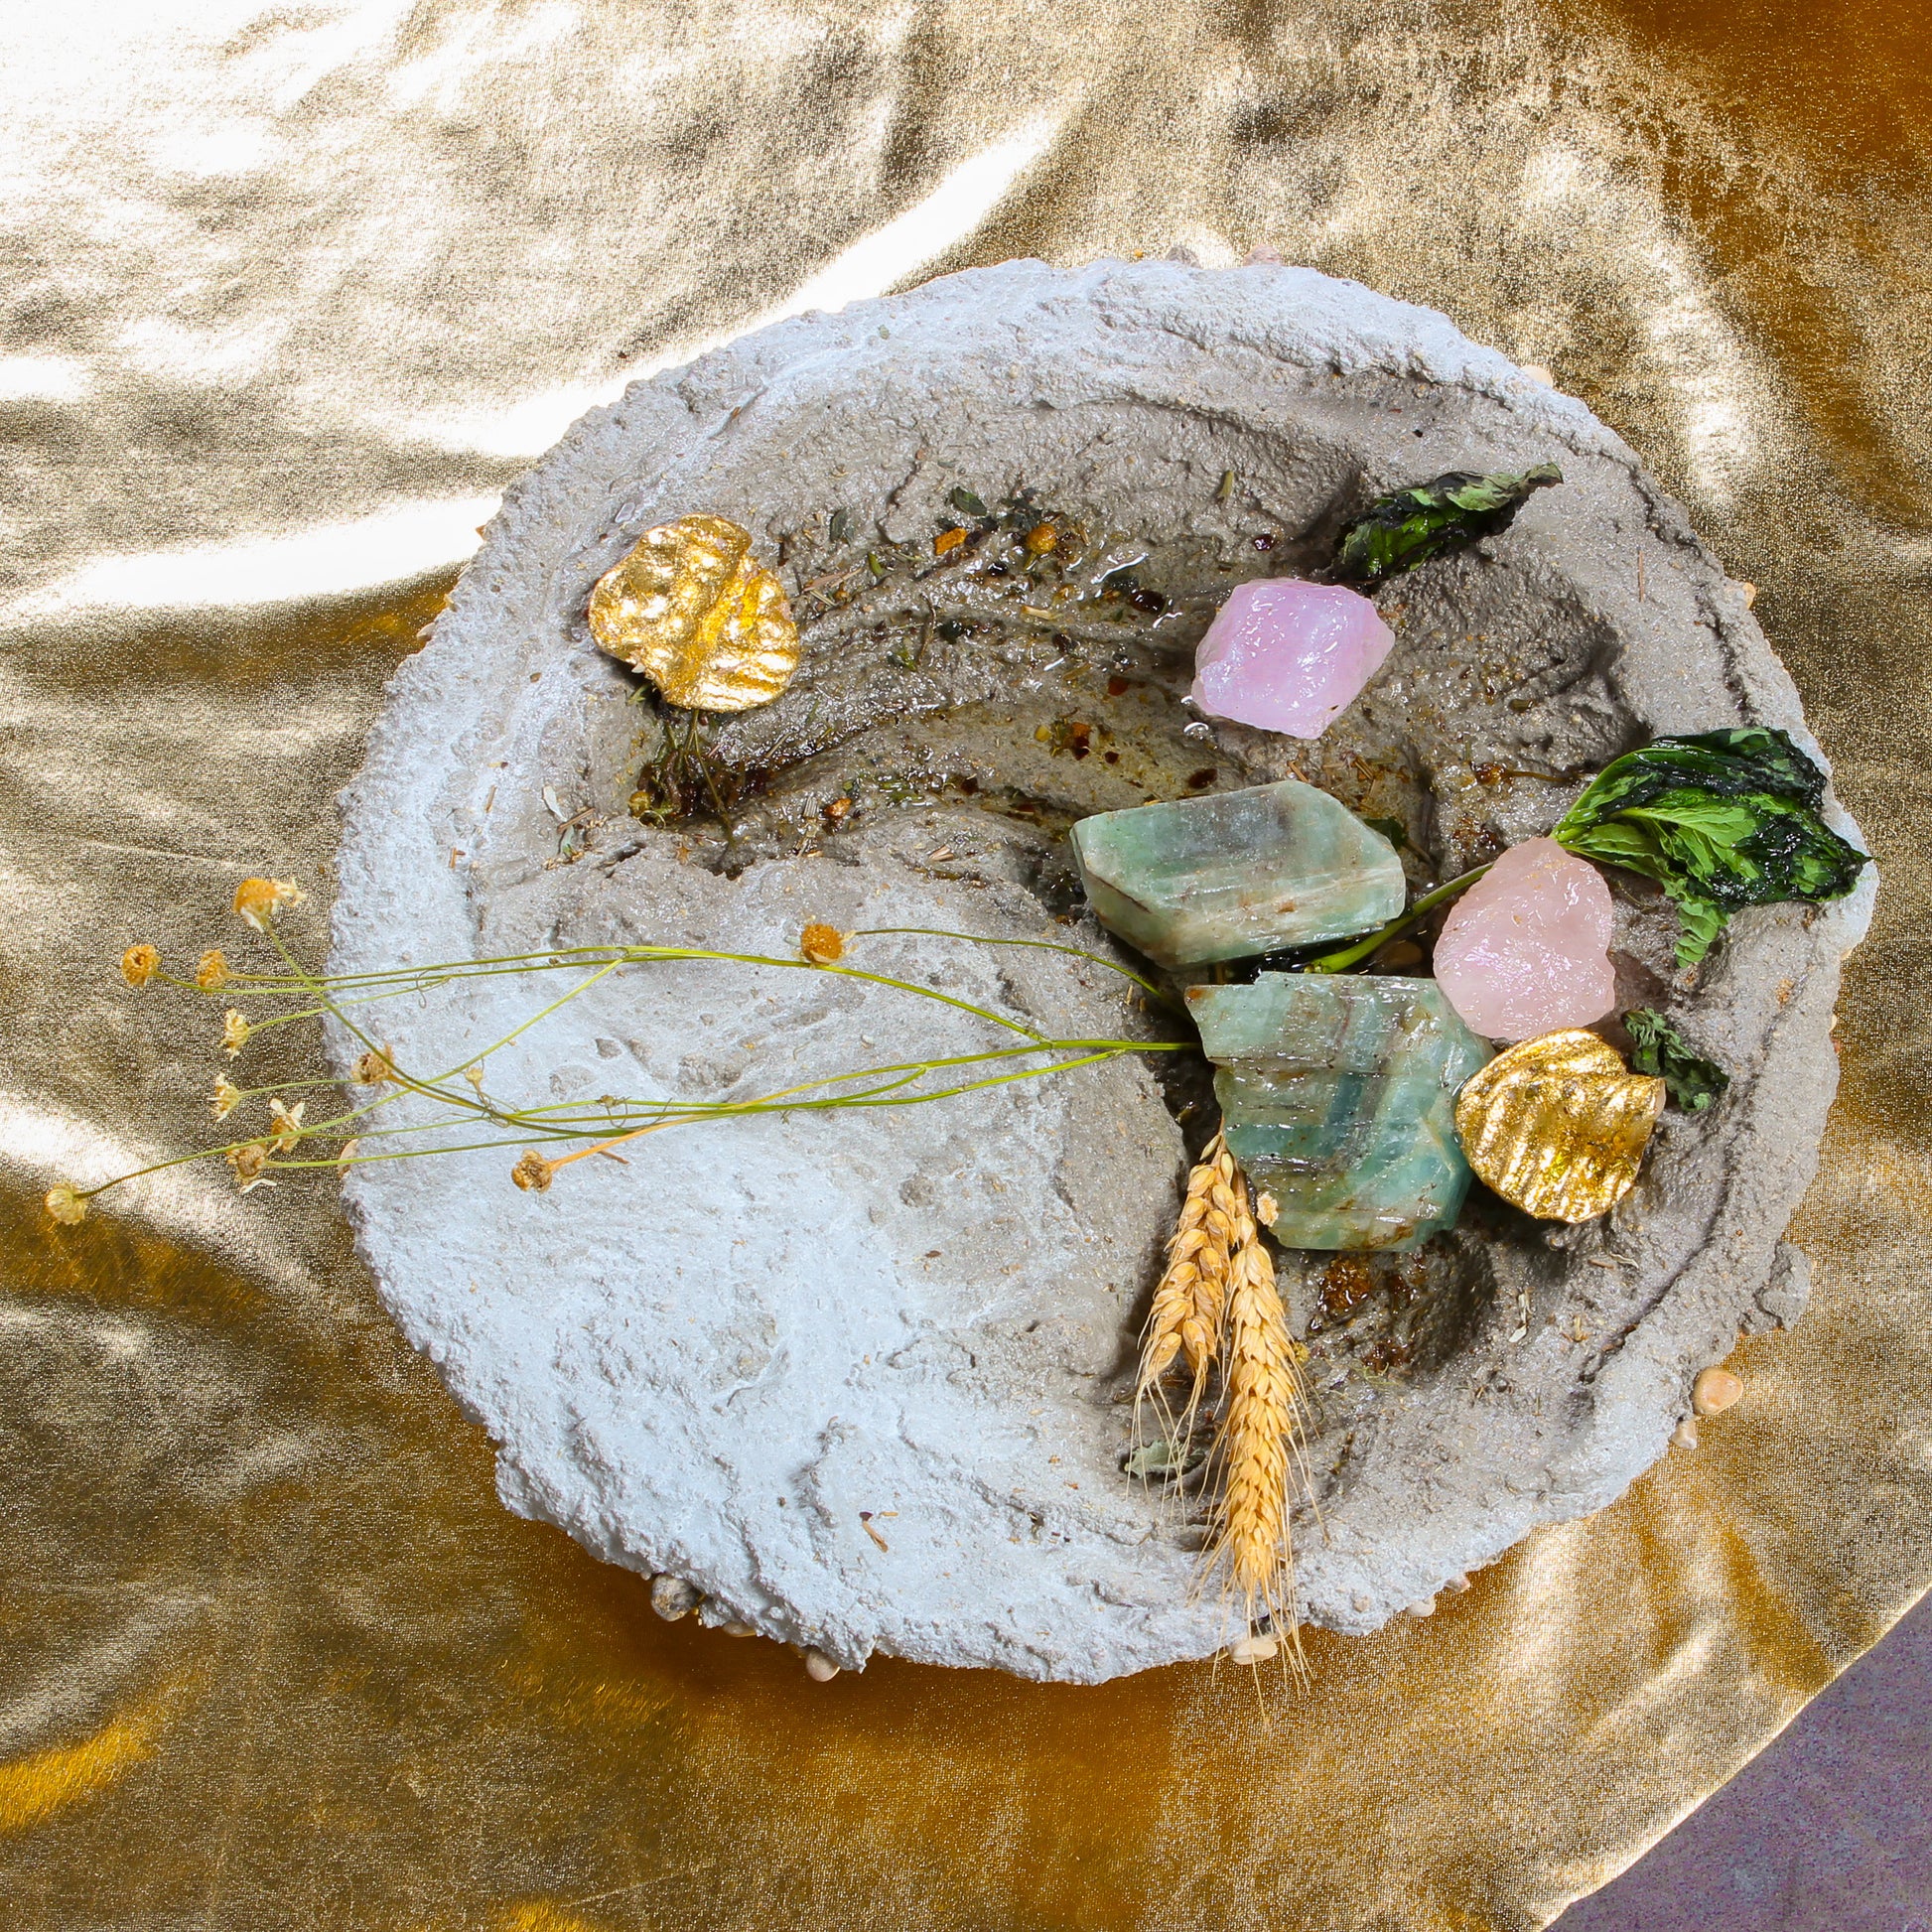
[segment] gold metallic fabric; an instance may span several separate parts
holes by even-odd
[[[1511,1044],[1467,1080],[1455,1097],[1454,1117],[1457,1134],[1474,1173],[1498,1194],[1535,1217],[1573,1222],[1586,1221],[1608,1211],[1632,1187],[1667,1092],[1662,1078],[1630,1074],[1616,1049],[1588,1031],[1568,1028]]]
[[[1932,1345],[1925,1245],[1932,1200],[1932,51],[1913,0],[391,0],[136,8],[83,1],[9,10],[0,138],[4,865],[0,1391],[0,1891],[12,1930],[518,1932],[1271,1928],[1277,1932],[1522,1932],[1608,1878],[1730,1774],[1907,1607],[1932,1578]],[[757,321],[1024,252],[1059,262],[1182,246],[1213,266],[1262,247],[1426,304],[1586,398],[1664,478],[1756,604],[1885,876],[1841,1007],[1843,1088],[1796,1235],[1817,1278],[1805,1321],[1735,1350],[1745,1397],[1596,1518],[1541,1533],[1421,1618],[1360,1641],[1312,1635],[1308,1692],[1228,1666],[1173,1669],[1089,1690],[884,1663],[820,1686],[786,1649],[654,1619],[643,1583],[498,1505],[487,1445],[382,1313],[328,1184],[236,1190],[221,1168],[161,1173],[58,1227],[40,1196],[192,1145],[219,1059],[207,1011],[121,980],[122,950],[147,940],[178,966],[224,940],[236,882],[257,873],[306,889],[285,929],[319,951],[333,888],[334,792],[496,494],[585,406]],[[259,1043],[299,1074],[307,1048],[294,1029]]]

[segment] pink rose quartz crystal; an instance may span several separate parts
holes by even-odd
[[[1458,1017],[1477,1035],[1510,1042],[1562,1029],[1585,1027],[1608,1014],[1615,1002],[1614,970],[1606,953],[1612,936],[1612,905],[1607,886],[1595,868],[1548,838],[1535,838],[1509,848],[1448,913],[1435,949],[1434,972]]]
[[[1233,590],[1198,645],[1191,696],[1205,714],[1308,740],[1313,740],[1356,697],[1393,647],[1394,637],[1371,602],[1350,589],[1283,578],[1251,582]]]

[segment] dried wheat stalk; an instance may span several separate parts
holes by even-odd
[[[1190,1173],[1175,1230],[1170,1241],[1168,1267],[1155,1293],[1145,1333],[1135,1408],[1151,1396],[1159,1400],[1159,1385],[1179,1357],[1193,1373],[1180,1433],[1184,1437],[1198,1407],[1210,1368],[1217,1356],[1226,1304],[1231,1251],[1237,1222],[1245,1210],[1245,1184],[1218,1132]]]
[[[1248,1211],[1244,1186],[1230,1265],[1224,1376],[1225,1401],[1214,1452],[1222,1489],[1207,1550],[1209,1568],[1227,1556],[1229,1588],[1241,1597],[1251,1625],[1263,1605],[1279,1628],[1293,1623],[1293,1590],[1288,1517],[1292,1466],[1303,1414],[1296,1350],[1277,1289],[1273,1265]]]

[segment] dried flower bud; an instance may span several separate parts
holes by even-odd
[[[223,1076],[217,1076],[212,1095],[209,1102],[209,1110],[213,1118],[218,1121],[225,1118],[243,1098],[242,1093]]]
[[[369,1049],[357,1057],[350,1076],[355,1084],[375,1086],[393,1078],[395,1071],[387,1048]]]
[[[243,880],[237,888],[231,909],[257,930],[265,930],[267,921],[275,910],[302,902],[306,896],[291,882],[251,877]]]
[[[1025,547],[1029,553],[1037,556],[1052,551],[1058,543],[1058,532],[1054,525],[1049,522],[1042,521],[1028,532],[1025,541]]]
[[[267,1163],[267,1150],[261,1143],[252,1143],[227,1150],[226,1158],[240,1190],[245,1193],[262,1179]]]
[[[130,947],[123,953],[120,964],[123,976],[129,986],[137,989],[145,986],[160,968],[161,960],[158,950],[151,944],[143,942]]]
[[[934,540],[933,548],[936,556],[944,556],[963,545],[967,538],[966,530],[955,526],[939,534]]]
[[[203,990],[215,990],[227,983],[229,976],[227,965],[223,954],[218,948],[203,954],[198,963],[196,973],[196,985]]]
[[[307,1102],[298,1103],[292,1110],[278,1096],[270,1100],[271,1124],[275,1131],[269,1144],[275,1153],[287,1153],[293,1150],[303,1135],[302,1119]]]
[[[512,1170],[512,1179],[519,1188],[525,1190],[545,1191],[550,1186],[556,1164],[545,1159],[532,1150],[524,1153]]]
[[[65,1225],[75,1225],[84,1219],[87,1209],[85,1197],[69,1184],[61,1183],[50,1189],[43,1198],[46,1209],[55,1220]]]
[[[228,1009],[224,1016],[224,1025],[220,1043],[224,1052],[231,1058],[237,1055],[250,1035],[251,1027],[246,1017],[238,1009]]]
[[[843,934],[836,928],[823,922],[812,922],[803,927],[800,940],[800,951],[803,958],[810,963],[823,965],[836,962],[842,957],[844,949]]]

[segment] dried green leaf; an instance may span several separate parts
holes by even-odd
[[[961,513],[977,517],[986,517],[989,513],[986,505],[980,497],[962,485],[958,485],[950,491],[948,500]]]
[[[1383,495],[1343,530],[1333,574],[1340,581],[1368,587],[1507,528],[1524,502],[1538,489],[1564,481],[1557,466],[1544,463],[1521,473],[1447,473],[1428,483]]]
[[[851,513],[847,508],[841,506],[834,509],[831,515],[828,531],[829,541],[836,546],[850,540],[853,529]]]
[[[1674,1026],[1653,1009],[1639,1008],[1623,1014],[1623,1023],[1634,1043],[1629,1063],[1633,1072],[1664,1078],[1670,1104],[1683,1112],[1700,1112],[1708,1108],[1727,1087],[1730,1075],[1720,1064],[1695,1054]]]

